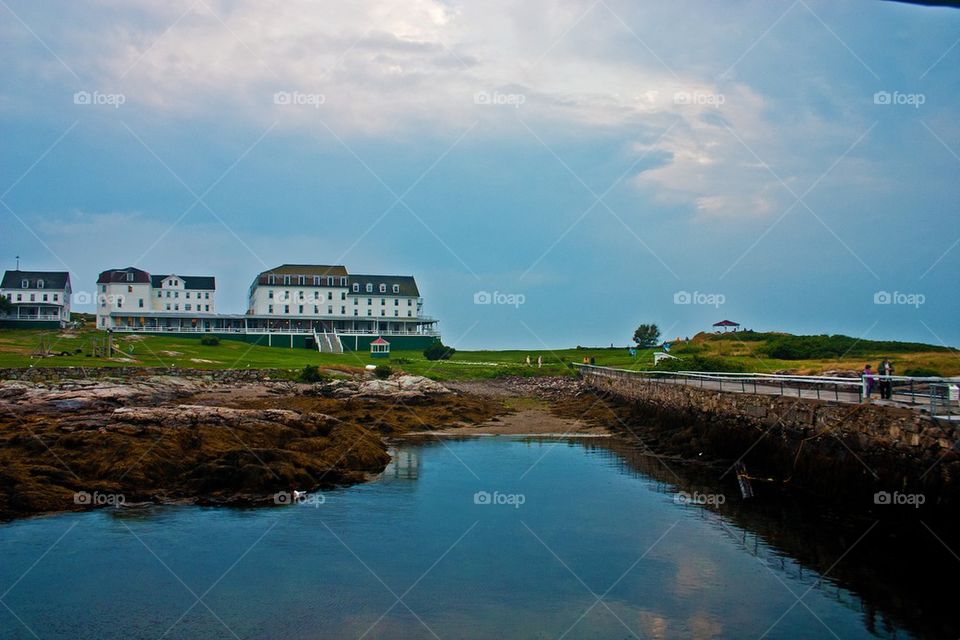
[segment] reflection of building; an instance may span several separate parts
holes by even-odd
[[[0,289],[0,296],[7,298],[13,307],[8,314],[0,315],[0,323],[24,327],[58,327],[70,320],[70,304],[71,288],[69,272],[58,272],[8,270],[4,274]]]
[[[392,451],[392,460],[385,469],[383,473],[383,479],[388,481],[393,479],[402,480],[415,480],[419,478],[421,463],[420,452],[419,447],[406,447]]]

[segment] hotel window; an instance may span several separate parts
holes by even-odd
[[[334,286],[334,277],[330,276],[328,276],[327,279],[327,285],[330,286]]]
[[[313,313],[315,314],[319,314],[319,307],[316,305],[314,305],[313,309]]]
[[[346,300],[346,292],[343,292],[343,290],[340,294],[340,299],[343,300],[341,301]]]
[[[185,311],[190,311],[191,309],[191,305],[188,303],[187,302],[184,306]]]
[[[171,293],[170,291],[166,291],[166,297],[169,298],[171,297]]]
[[[398,317],[399,315],[399,310],[395,310],[395,317]]]
[[[44,281],[42,280],[38,280],[37,283],[37,287],[41,289],[44,288]]]
[[[268,312],[269,314],[273,314],[274,312],[273,305],[271,304],[269,305],[268,306]]]
[[[314,277],[313,275],[313,285],[315,286],[319,286],[320,284],[320,277],[315,275]]]
[[[395,306],[399,306],[399,299],[394,299]]]
[[[381,306],[385,306],[385,298],[381,298]]]
[[[267,278],[267,283],[271,285],[275,284],[275,276],[273,275],[269,275]]]
[[[355,306],[358,305],[359,300],[357,298],[353,298],[353,303]]]
[[[268,293],[268,299],[274,299],[274,292],[273,290],[269,290]]]
[[[341,277],[340,280],[340,284],[342,287],[346,287],[347,285],[347,278],[345,277]]]
[[[333,313],[333,307],[332,305],[328,305],[327,309],[327,313],[328,315],[332,315]]]
[[[204,295],[204,299],[209,299],[209,292],[205,292]]]
[[[21,301],[22,299],[22,294],[18,293],[17,296],[17,301]]]
[[[299,315],[303,315],[304,311],[304,305],[299,305],[298,308],[298,313]]]
[[[354,309],[354,314],[352,315],[357,316],[358,316],[358,309]]]
[[[143,308],[144,306],[144,302],[143,298],[140,298],[138,301],[138,306],[139,308]]]
[[[332,291],[328,291],[327,294],[327,298],[328,300],[332,300],[333,298],[333,293]]]
[[[42,297],[43,301],[46,302],[48,301],[48,294],[44,293]]]
[[[303,277],[302,275],[298,277],[298,284],[300,285],[304,285],[306,284],[306,280],[304,275]]]
[[[303,300],[304,298],[304,290],[303,292],[302,290],[298,292],[298,296],[300,300]]]
[[[101,285],[101,292],[105,293],[106,291],[106,285]]]
[[[385,316],[385,310],[383,309],[381,309],[381,316]]]
[[[129,294],[133,292],[133,287],[128,285],[127,289]]]
[[[346,308],[345,306],[341,306],[340,309],[340,313],[341,315],[345,315],[346,313]]]
[[[178,298],[179,296],[179,292],[175,291],[174,292],[174,298]]]
[[[408,310],[407,312],[407,316],[410,317],[412,317],[412,311]]]
[[[386,292],[386,285],[382,283],[379,286],[379,291],[382,293]]]
[[[368,308],[367,311],[367,316],[371,316],[372,314],[372,310]]]
[[[285,300],[289,300],[290,298],[290,294],[289,290],[285,290],[284,293],[284,298]]]
[[[284,312],[285,314],[289,314],[289,309],[290,309],[289,305],[284,305]]]
[[[128,272],[127,274],[126,272],[126,280],[129,282],[133,282],[134,278],[134,274],[132,272]]]
[[[180,304],[176,303],[174,305],[174,310],[177,311],[179,310],[179,305]],[[120,306],[118,303],[118,307]]]
[[[209,309],[209,305],[204,305],[205,307],[205,311],[209,312],[210,308]]]
[[[53,301],[57,302],[59,299],[59,294],[55,293],[53,295]]]
[[[185,293],[185,296],[188,300],[190,297],[190,293],[189,291]]]
[[[287,275],[283,277],[283,284],[285,285],[289,285],[291,280],[289,275]]]
[[[372,305],[372,300],[371,298],[367,298],[367,305]]]
[[[171,310],[171,305],[170,303],[166,303],[166,310],[169,311]]]
[[[392,290],[394,294],[399,293],[399,285],[395,284],[392,286]]]
[[[359,285],[358,283],[354,283],[353,286],[353,292],[359,292]]]
[[[29,288],[29,281],[25,279],[21,281],[21,288],[25,289],[28,288]]]
[[[367,283],[366,286],[366,292],[370,293],[373,291],[373,287],[372,283]]]
[[[35,294],[31,293],[30,296],[30,300],[31,302],[35,301]]]
[[[162,298],[163,292],[161,291],[157,291],[157,296],[158,298]]]
[[[315,289],[314,293],[314,297],[313,295],[314,300],[318,300],[319,298],[319,291],[316,291]]]
[[[407,299],[407,306],[412,306],[412,301],[411,299]]]

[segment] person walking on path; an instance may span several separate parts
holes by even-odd
[[[881,394],[881,398],[889,400],[892,399],[892,381],[889,376],[893,376],[894,368],[888,359],[884,359],[879,366],[878,372],[879,374],[879,389]]]
[[[531,359],[529,355],[529,353],[526,357],[526,366],[531,366]]]
[[[864,399],[869,400],[873,391],[874,383],[874,375],[871,364],[867,364],[862,372],[863,390],[863,395]]]
[[[537,366],[538,368],[542,368],[542,356],[538,355],[537,362]]]

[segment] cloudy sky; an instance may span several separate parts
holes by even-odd
[[[343,263],[353,272],[414,274],[447,342],[465,348],[625,344],[638,322],[657,322],[667,336],[690,335],[725,317],[754,328],[960,344],[956,287],[960,255],[960,11],[883,2],[636,2],[616,0],[440,1],[101,0],[50,2],[0,0],[0,265],[70,270],[75,290],[90,290],[99,270],[133,265],[155,272],[217,276],[220,311],[244,312],[247,287],[258,271],[282,263]],[[499,293],[492,304],[474,304],[477,292]]]

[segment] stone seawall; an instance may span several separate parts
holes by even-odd
[[[829,495],[850,492],[862,499],[879,491],[922,492],[932,500],[960,505],[957,479],[960,474],[957,423],[938,420],[916,410],[876,404],[848,404],[820,400],[708,390],[690,386],[632,378],[609,377],[588,371],[580,372],[585,383],[593,389],[636,404],[642,415],[657,420],[664,432],[677,431],[694,447],[698,447],[715,456],[743,461],[752,476],[763,475],[776,484],[798,486]]]

